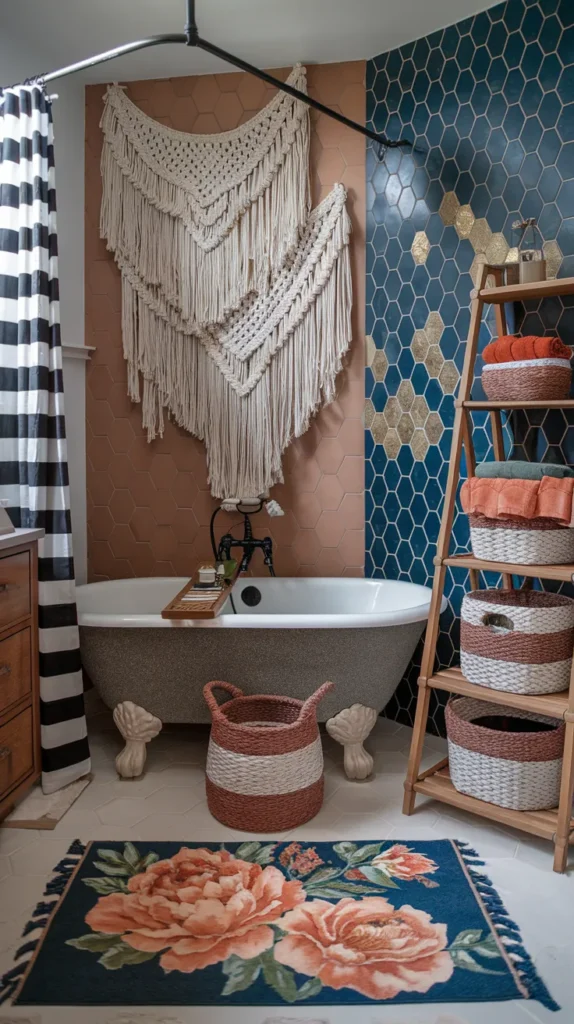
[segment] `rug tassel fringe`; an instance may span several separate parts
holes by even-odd
[[[78,839],[71,844],[65,856],[55,867],[53,876],[47,884],[43,895],[44,899],[37,904],[30,919],[23,929],[22,937],[29,940],[17,949],[14,957],[16,964],[0,978],[0,1005],[12,998],[16,993],[29,965],[30,961],[38,946],[50,915],[57,904],[78,863],[85,851],[85,847]]]
[[[26,937],[29,934],[38,928],[44,928],[48,924],[49,918],[48,916],[37,919],[31,919],[26,925],[24,929],[22,934],[22,938]]]
[[[530,956],[523,945],[519,927],[510,917],[501,899],[489,878],[477,869],[486,865],[473,848],[463,841],[455,840],[455,844],[475,887],[479,894],[497,934],[501,939],[513,963],[515,969],[530,998],[538,1001],[549,1010],[557,1012],[561,1008],[552,997],[538,973]]]
[[[16,951],[15,955],[15,959],[19,959],[29,953],[35,952],[39,942],[39,938],[37,938],[28,942],[24,944]]]
[[[3,1004],[15,994],[19,984],[27,966],[27,960],[6,972],[0,980],[0,1004]]]

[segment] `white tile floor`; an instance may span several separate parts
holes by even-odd
[[[343,774],[341,749],[326,736],[326,801],[319,815],[311,822],[289,834],[289,838],[317,840],[394,838],[407,840],[449,838],[467,839],[486,858],[487,870],[512,916],[522,928],[524,942],[562,1011],[551,1014],[535,1002],[352,1008],[352,1019],[357,1024],[546,1024],[565,1024],[574,1020],[574,944],[571,937],[574,912],[574,871],[563,877],[552,872],[551,845],[504,828],[498,828],[444,805],[419,799],[420,807],[410,819],[401,814],[402,787],[410,741],[410,730],[380,718],[368,744],[375,755],[375,776],[363,783],[350,783]],[[121,742],[107,711],[89,719],[95,778],[52,833],[0,828],[0,973],[9,967],[23,927],[41,894],[49,872],[65,852],[71,840],[112,839],[235,840],[239,836],[211,818],[204,799],[203,776],[207,731],[199,728],[166,729],[150,746],[145,775],[136,781],[119,781],[113,763]],[[0,1008],[0,1024],[163,1024],[350,1024],[349,1008],[291,1008],[283,1015],[279,1010],[172,1007],[164,1009],[139,1007],[132,1012],[125,1008],[50,1008],[35,1010]],[[444,754],[444,742],[429,736],[424,764],[431,764]]]

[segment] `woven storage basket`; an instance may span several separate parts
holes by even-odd
[[[471,513],[469,518],[472,553],[478,558],[486,560],[530,564],[566,564],[574,561],[574,529],[559,525],[555,520],[546,518],[528,520],[520,518],[491,519],[478,513]]]
[[[567,398],[570,393],[572,370],[569,360],[548,358],[502,363],[484,364],[482,372],[482,386],[488,399],[498,401],[546,400]]]
[[[465,678],[474,683],[494,689],[517,693],[543,694],[561,691],[568,688],[574,643],[574,600],[562,595],[537,591],[492,589],[473,591],[465,595],[462,605],[461,620],[461,667]]]
[[[500,806],[516,810],[541,810],[558,806],[565,729],[564,723],[525,711],[464,697],[449,700],[446,712],[450,776],[454,786],[460,792]],[[509,732],[496,730],[477,724],[473,720],[486,715],[504,715],[548,724],[550,729],[539,732]]]
[[[206,786],[208,806],[214,817],[229,827],[254,832],[280,832],[304,823],[316,815],[322,806],[324,785],[322,745],[316,718],[316,708],[323,696],[333,688],[334,683],[326,682],[305,702],[293,698],[272,696],[244,696],[241,690],[227,682],[213,681],[204,686],[204,696],[213,717],[206,768]],[[226,691],[233,698],[220,707],[212,693],[217,688]]]

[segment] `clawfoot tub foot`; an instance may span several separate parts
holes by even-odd
[[[114,722],[126,742],[124,749],[117,755],[115,762],[118,774],[123,778],[134,778],[141,775],[146,761],[146,744],[156,737],[162,728],[162,722],[156,717],[131,701],[123,701],[116,706],[113,713]]]
[[[326,722],[326,728],[330,736],[344,746],[344,770],[349,779],[365,779],[371,774],[373,767],[373,758],[365,749],[363,745],[374,726],[379,713],[373,708],[357,703],[341,711]]]

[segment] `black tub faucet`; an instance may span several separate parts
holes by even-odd
[[[220,540],[217,552],[217,561],[226,561],[232,557],[232,549],[240,547],[243,551],[240,567],[240,572],[246,572],[250,564],[254,551],[260,549],[263,553],[264,563],[268,568],[271,576],[275,576],[273,561],[272,539],[269,535],[262,539],[254,538],[250,519],[250,512],[260,512],[263,505],[263,501],[258,508],[250,509],[249,513],[243,510],[238,505],[238,511],[243,513],[244,521],[243,539],[237,539],[230,533],[226,533]]]

